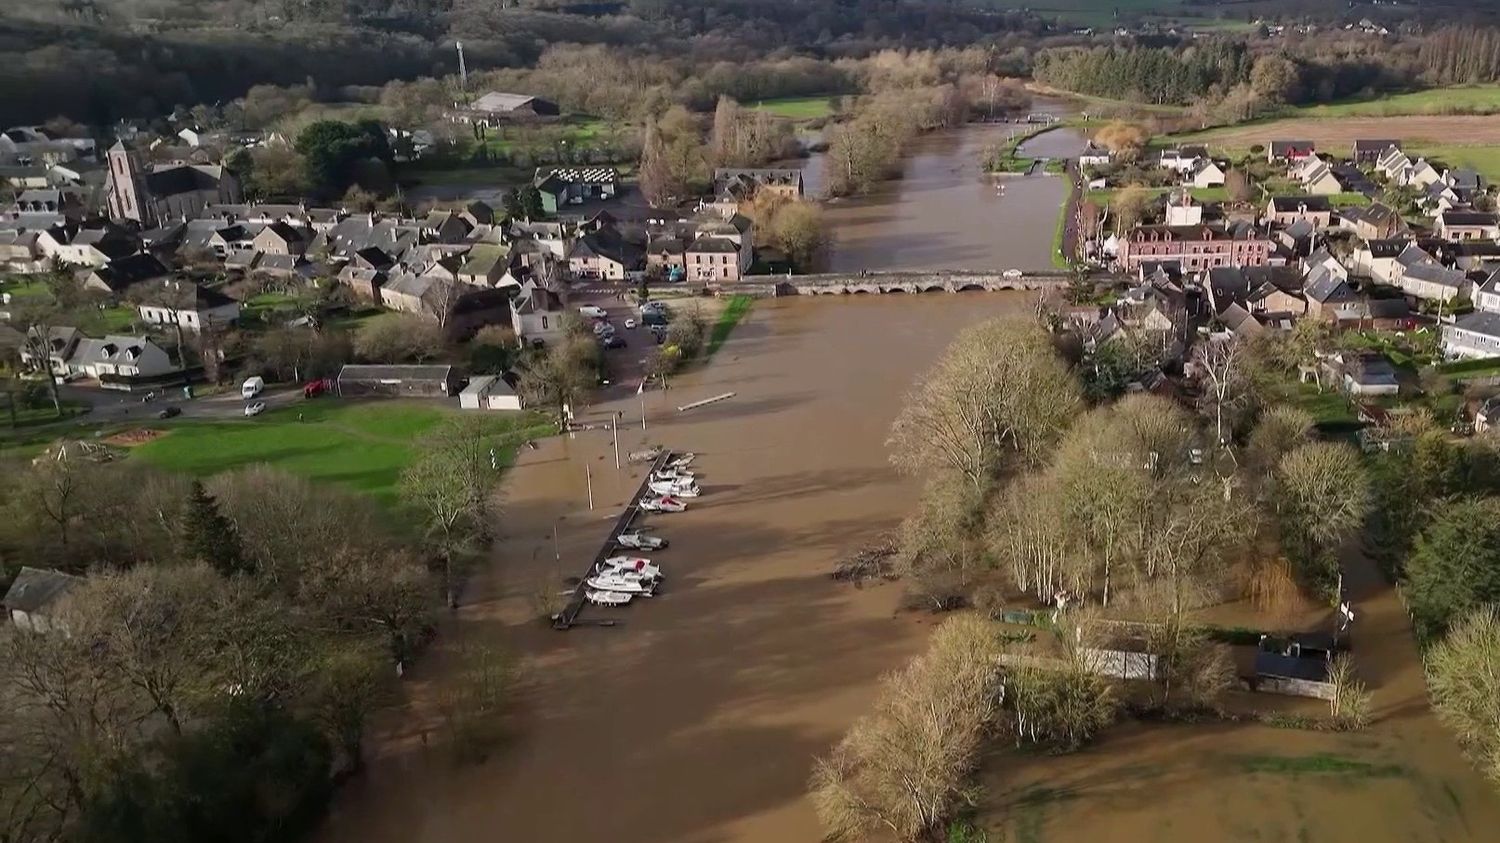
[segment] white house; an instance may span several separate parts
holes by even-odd
[[[521,287],[519,291],[511,301],[513,330],[519,344],[552,342],[562,337],[564,332],[563,318],[565,313],[562,301],[556,293],[528,279]]]
[[[1223,186],[1226,181],[1227,173],[1220,165],[1210,159],[1205,158],[1198,160],[1192,171],[1191,178],[1191,184],[1198,188],[1207,188]]]
[[[94,378],[106,375],[133,377],[149,377],[171,373],[176,370],[167,352],[147,337],[109,335],[101,339],[84,338],[80,340],[68,362],[69,371]]]
[[[1097,167],[1108,166],[1112,161],[1112,152],[1089,141],[1079,156],[1079,165],[1083,167]]]
[[[169,279],[151,283],[138,296],[138,309],[143,321],[158,325],[175,325],[195,333],[206,326],[221,326],[230,324],[238,319],[241,309],[241,303],[216,290],[200,286],[190,281]]]
[[[1437,264],[1418,263],[1409,267],[1396,279],[1396,283],[1406,295],[1419,299],[1448,303],[1466,294],[1470,285],[1464,272],[1448,269]]]
[[[1482,284],[1475,288],[1473,302],[1474,306],[1479,310],[1494,313],[1500,313],[1500,270],[1495,270]]]
[[[1199,160],[1207,158],[1207,149],[1202,146],[1184,146],[1180,148],[1163,150],[1160,155],[1159,163],[1162,168],[1173,170],[1182,175],[1191,173]]]
[[[481,375],[473,377],[467,387],[459,395],[461,409],[494,410],[509,410],[518,411],[523,409],[523,403],[517,391],[519,377],[511,372],[506,372],[501,375]]]
[[[1443,348],[1445,356],[1451,359],[1464,359],[1487,358],[1500,356],[1500,314],[1477,310],[1458,317],[1452,324],[1443,327]]]

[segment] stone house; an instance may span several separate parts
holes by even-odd
[[[1270,199],[1267,206],[1266,220],[1269,224],[1277,226],[1287,226],[1299,220],[1307,220],[1320,229],[1330,227],[1332,220],[1332,206],[1325,196],[1277,196]]]
[[[23,566],[0,601],[10,622],[19,629],[34,633],[43,633],[58,629],[66,634],[66,628],[57,617],[57,609],[68,592],[83,584],[84,579],[57,571]]]

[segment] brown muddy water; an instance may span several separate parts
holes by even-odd
[[[406,685],[418,709],[388,723],[368,772],[343,789],[321,840],[333,843],[462,843],[466,841],[815,841],[822,835],[803,795],[813,756],[826,751],[857,716],[868,710],[876,680],[921,647],[929,616],[897,613],[897,586],[852,589],[828,578],[835,557],[906,515],[918,487],[889,468],[884,441],[903,394],[960,327],[985,317],[1030,311],[1029,295],[969,294],[758,302],[708,366],[647,397],[647,432],[640,432],[640,403],[632,393],[592,409],[623,412],[622,452],[639,448],[642,439],[701,454],[695,466],[705,495],[686,513],[648,519],[673,545],[656,556],[669,577],[663,595],[620,610],[589,610],[584,616],[620,618],[621,626],[555,632],[534,622],[529,599],[539,581],[580,574],[640,475],[615,469],[607,432],[548,440],[506,475],[503,539],[460,615],[457,634],[498,642],[525,656],[525,685],[509,723],[509,737],[483,766],[455,767],[439,749],[436,732],[422,746],[428,674],[441,669],[441,658],[423,660]],[[682,414],[674,406],[732,390],[736,397]],[[587,471],[592,473],[596,510],[587,509]]]
[[[984,173],[982,165],[985,150],[1028,128],[1018,124],[972,124],[922,135],[913,142],[904,161],[902,177],[879,184],[869,195],[826,202],[824,216],[832,240],[826,259],[828,271],[960,269],[994,270],[1051,268],[1052,243],[1060,209],[1066,197],[1066,183],[1061,176],[1044,175],[999,177]],[[1039,158],[1076,156],[1084,141],[1074,129],[1058,127],[1023,144],[1021,153]],[[824,160],[820,154],[805,161],[807,192],[822,196]]]
[[[536,622],[531,595],[580,573],[639,479],[638,471],[616,470],[607,432],[546,440],[506,475],[502,539],[439,645],[483,639],[518,655],[524,673],[503,741],[483,764],[459,766],[449,759],[430,714],[443,652],[425,656],[404,684],[408,702],[374,730],[369,769],[342,789],[319,839],[323,843],[443,843],[594,840],[615,843],[750,843],[818,840],[822,835],[803,793],[811,765],[871,703],[878,677],[919,651],[932,618],[898,611],[899,585],[852,589],[827,577],[837,556],[909,513],[918,485],[895,474],[886,461],[885,437],[905,391],[960,327],[988,316],[1029,312],[1033,300],[1022,293],[758,301],[711,364],[646,397],[647,431],[640,431],[640,401],[626,391],[590,411],[622,413],[621,455],[648,442],[696,452],[704,495],[687,513],[648,517],[672,548],[654,555],[669,576],[664,594],[621,610],[586,609],[585,618],[618,618],[620,626],[555,632]],[[978,817],[992,843],[1210,841],[1500,841],[1500,805],[1427,710],[1419,663],[1400,605],[1388,587],[1359,585],[1355,659],[1374,690],[1378,722],[1364,733],[1329,734],[1242,724],[1122,726],[1084,753],[1058,758],[1000,753],[986,765]],[[675,406],[732,390],[734,398],[686,413]],[[591,476],[596,509],[587,506]]]

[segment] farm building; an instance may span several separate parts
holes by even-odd
[[[454,112],[454,119],[458,121],[486,125],[501,121],[545,117],[554,117],[560,115],[560,108],[555,102],[528,95],[490,91],[466,106],[461,106]]]
[[[350,364],[342,367],[336,381],[338,394],[343,397],[386,397],[435,398],[452,396],[455,391],[457,375],[452,366],[444,365],[362,365]]]

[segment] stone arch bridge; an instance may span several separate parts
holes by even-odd
[[[778,276],[752,276],[741,281],[710,285],[709,289],[716,294],[746,294],[760,296],[870,294],[1024,290],[1047,290],[1066,286],[1079,276],[1061,270],[1037,272],[923,271],[887,271],[856,273],[836,273]],[[1092,280],[1119,279],[1103,272],[1087,276]]]

